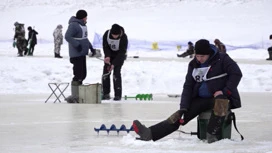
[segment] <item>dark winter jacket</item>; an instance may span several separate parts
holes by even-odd
[[[37,44],[37,39],[36,35],[39,33],[37,32],[33,29],[29,31],[28,36],[27,43],[28,41],[28,44],[31,39],[31,44]]]
[[[201,64],[194,58],[189,64],[185,82],[183,87],[183,91],[181,96],[180,109],[184,108],[188,109],[192,100],[197,97],[202,97],[198,95],[213,95],[217,91],[222,91],[225,96],[227,96],[230,101],[230,108],[232,109],[241,107],[241,102],[239,94],[237,87],[242,77],[242,73],[239,67],[236,62],[231,59],[227,54],[221,53],[218,52],[215,47],[212,47],[215,52],[208,60],[206,64],[210,67],[207,72],[206,78],[197,81],[197,77],[193,78],[193,72],[195,68],[200,68]],[[198,92],[204,92],[201,94]],[[207,91],[203,91],[203,89],[206,90]],[[212,78],[217,77],[219,78]]]
[[[103,49],[105,56],[106,57],[110,57],[111,59],[111,61],[110,61],[112,65],[122,65],[124,63],[125,57],[127,51],[128,43],[128,39],[126,34],[124,28],[120,26],[121,30],[121,35],[115,40],[120,40],[119,44],[119,48],[117,50],[113,50],[109,44],[111,44],[108,41],[108,36],[110,39],[114,39],[111,35],[109,30],[106,31],[103,36]]]
[[[83,20],[77,19],[75,16],[71,17],[69,21],[69,25],[67,30],[65,34],[65,38],[66,40],[69,44],[69,54],[70,58],[76,57],[85,56],[88,54],[88,51],[91,47],[92,46],[88,38],[88,34],[87,27],[84,22]],[[80,49],[81,47],[81,51]]]
[[[23,40],[21,41],[25,40],[25,31],[24,24],[19,24],[18,22],[15,27],[15,31],[14,40],[16,39],[19,40]]]

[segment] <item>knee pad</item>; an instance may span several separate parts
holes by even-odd
[[[221,97],[221,95],[216,97],[215,96],[214,102],[214,106],[213,110],[215,115],[218,116],[226,116],[228,112],[229,106],[229,101],[226,97],[222,95]]]
[[[171,115],[171,116],[167,118],[167,122],[170,124],[173,124],[177,122],[181,117],[180,110],[177,111]]]

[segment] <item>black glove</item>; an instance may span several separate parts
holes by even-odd
[[[80,52],[82,51],[82,47],[80,43],[77,47],[77,51]]]
[[[184,116],[187,111],[187,109],[183,108],[181,109],[180,110],[180,118],[179,121],[181,125],[184,121]]]
[[[110,72],[111,66],[111,64],[107,64],[107,71]]]
[[[219,95],[214,98],[216,99],[229,99],[224,95]]]
[[[91,49],[92,54],[91,55],[92,58],[95,54],[96,56],[96,49]]]

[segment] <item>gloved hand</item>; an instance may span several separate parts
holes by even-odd
[[[90,49],[92,53],[92,55],[93,57],[96,53],[96,49],[92,48]]]
[[[187,111],[187,109],[183,108],[184,109],[180,109],[180,116],[181,116],[179,120],[180,125],[181,124],[184,123],[184,115]]]
[[[96,55],[96,49],[91,48],[90,51],[91,49],[91,57],[95,57],[93,56]]]
[[[16,41],[14,39],[13,44],[14,49],[16,46]]]
[[[114,69],[114,65],[110,65],[109,70],[110,71],[112,71]]]
[[[77,51],[80,52],[82,51],[82,47],[80,43],[77,47]]]
[[[219,95],[218,95],[213,99],[228,99],[225,95],[221,94]]]
[[[188,110],[184,108],[182,109],[181,109],[177,111],[168,118],[167,121],[171,124],[175,124],[178,120],[181,125],[184,121],[183,119],[184,117],[184,115],[187,111]]]
[[[105,63],[110,65],[110,57],[106,57],[105,59],[104,57],[104,61]]]
[[[109,73],[111,70],[111,65],[109,64],[108,63],[106,69]]]

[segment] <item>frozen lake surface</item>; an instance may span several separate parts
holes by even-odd
[[[101,131],[99,135],[94,131],[94,127],[98,128],[104,123],[108,128],[114,123],[118,129],[123,124],[130,128],[134,119],[138,119],[149,126],[165,119],[179,107],[179,98],[169,98],[165,95],[154,95],[154,101],[149,101],[123,100],[119,102],[111,101],[102,101],[102,104],[68,104],[64,102],[60,103],[53,103],[53,98],[47,103],[44,102],[48,96],[47,94],[35,95],[1,95],[0,104],[0,130],[0,150],[4,153],[52,153],[65,153],[69,152],[78,153],[93,152],[97,153],[110,152],[117,153],[124,152],[166,152],[174,153],[183,151],[186,152],[199,152],[204,153],[224,152],[231,153],[235,152],[262,153],[272,151],[272,134],[271,129],[272,123],[271,100],[272,96],[271,93],[241,93],[243,107],[238,110],[233,110],[236,114],[238,128],[245,138],[245,140],[241,142],[240,137],[232,126],[232,140],[222,140],[212,144],[208,144],[200,140],[195,136],[186,135],[176,132],[156,142],[144,142],[135,140],[136,135],[133,131],[128,134],[125,132],[120,132],[119,137],[116,132],[110,132],[108,136],[105,131]],[[196,118],[194,120],[181,129],[187,132],[196,131]]]

